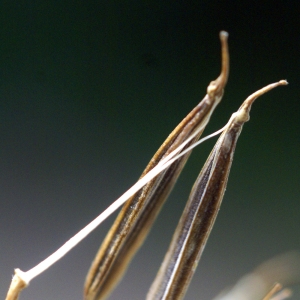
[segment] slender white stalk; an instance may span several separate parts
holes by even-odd
[[[177,155],[176,154],[203,128],[200,128],[188,139],[177,148],[168,155],[164,160],[151,170],[115,201],[104,211],[97,217],[64,244],[56,251],[40,263],[28,271],[24,272],[16,268],[16,272],[21,279],[27,284],[35,277],[47,269],[61,258],[80,242],[98,226],[107,218],[114,212],[147,183],[187,152],[192,150],[192,149],[206,140],[218,134],[223,131],[226,127],[226,126],[214,133],[200,140],[196,143],[192,145],[184,151]]]
[[[185,154],[190,151],[197,146],[209,139],[221,133],[227,128],[230,121],[233,118],[234,114],[233,114],[230,119],[228,123],[222,128],[215,132],[203,138],[196,142],[186,149],[172,159],[170,159],[166,162],[163,162],[163,165],[165,165],[165,163],[168,163],[168,166],[174,162],[176,160]],[[173,150],[176,151],[177,149]],[[180,147],[179,145],[178,149]],[[170,154],[172,154],[171,152]]]

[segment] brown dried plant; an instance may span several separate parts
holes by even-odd
[[[147,295],[148,300],[168,299],[172,300],[183,299],[197,266],[217,216],[225,191],[236,145],[244,123],[248,121],[251,107],[256,98],[278,86],[288,84],[285,80],[271,84],[259,90],[247,98],[238,110],[221,130],[199,141],[201,135],[209,121],[214,110],[221,100],[228,77],[229,69],[228,36],[227,32],[221,32],[220,37],[222,49],[222,66],[220,76],[209,84],[206,96],[179,124],[171,133],[155,154],[142,174],[140,180],[105,211],[48,258],[27,272],[16,269],[6,300],[17,300],[21,290],[25,288],[33,278],[45,270],[64,255],[102,222],[109,215],[120,206],[124,205],[111,229],[108,233],[93,262],[87,276],[84,289],[84,300],[97,300],[106,299],[122,277],[130,261],[145,239],[162,206],[166,200],[194,147],[211,136],[221,133],[219,138],[196,180],[187,203],[161,267]],[[294,254],[282,259],[272,260],[267,271],[262,267],[257,269],[246,278],[242,284],[238,284],[230,291],[220,295],[215,299],[261,299],[268,300],[283,299],[289,297],[290,291],[286,289],[282,290],[277,280],[284,284],[288,284],[300,274],[296,271],[276,273],[275,269],[280,265],[283,269],[288,265],[300,264],[299,254]],[[251,297],[238,298],[243,294],[250,296],[252,289],[256,291]]]

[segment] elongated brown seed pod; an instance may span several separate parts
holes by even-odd
[[[84,289],[84,296],[86,300],[96,300],[105,299],[121,278],[130,261],[145,239],[155,219],[176,181],[190,154],[191,153],[187,153],[147,184],[126,203],[121,211],[99,250],[92,264],[87,276]],[[190,137],[198,129],[197,135],[185,146],[187,147],[199,139],[213,111],[222,98],[225,86],[227,81],[229,69],[229,58],[227,42],[228,33],[224,32],[220,32],[220,37],[222,48],[222,68],[220,76],[214,81],[210,83],[207,89],[207,94],[204,98],[182,121],[169,136],[159,149],[151,160],[141,176],[142,177],[160,162],[164,157]]]
[[[250,119],[249,115],[252,104],[257,97],[280,85],[285,85],[288,83],[282,80],[277,83],[271,84],[256,92],[247,98],[237,112],[233,114],[209,156],[198,177],[193,187],[188,201],[172,239],[169,249],[147,296],[147,300],[179,300],[183,298],[194,273],[211,231],[218,213],[226,188],[228,178],[237,141],[242,129],[244,123]]]

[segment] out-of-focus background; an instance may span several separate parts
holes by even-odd
[[[296,1],[160,1],[18,1],[1,1],[0,8],[0,137],[0,298],[4,299],[15,266],[27,271],[55,250],[103,210],[136,181],[153,154],[175,126],[205,96],[207,84],[220,74],[220,45],[218,35],[220,30],[228,30],[231,61],[230,75],[224,98],[216,110],[206,131],[207,134],[222,127],[247,96],[267,84],[285,78],[291,84],[287,87],[280,87],[259,99],[253,106],[250,122],[246,124],[239,140],[223,205],[186,298],[209,300],[262,262],[277,254],[299,248],[300,209],[299,188],[300,174],[299,141],[299,82],[300,60],[299,8]],[[146,242],[134,260],[125,277],[110,299],[140,300],[144,298],[162,260],[193,183],[216,140],[214,138],[195,150]],[[22,300],[82,299],[82,287],[86,273],[97,250],[115,216],[114,215],[57,264],[34,280],[21,296]],[[293,299],[299,299],[297,292]]]

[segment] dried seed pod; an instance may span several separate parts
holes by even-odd
[[[247,98],[237,112],[233,114],[209,156],[198,177],[193,187],[188,201],[172,239],[169,249],[147,296],[147,300],[159,300],[163,299],[174,300],[183,299],[186,291],[194,273],[211,231],[218,213],[226,188],[228,178],[237,141],[242,129],[244,123],[250,119],[249,115],[252,104],[257,97],[274,88],[280,85],[287,85],[286,81],[282,80],[280,82],[268,85]]]
[[[94,300],[104,299],[110,292],[121,278],[130,261],[145,239],[155,219],[176,181],[190,154],[191,153],[187,153],[169,167],[148,183],[125,204],[99,250],[92,264],[86,279],[84,290],[84,296],[86,300]],[[204,98],[179,124],[169,136],[159,149],[151,160],[141,176],[142,177],[158,164],[166,156],[194,134],[196,134],[186,147],[198,140],[208,122],[213,111],[222,98],[227,80],[229,69],[229,58],[227,42],[228,33],[224,32],[220,32],[220,37],[222,48],[222,68],[220,76],[214,81],[210,83],[207,89],[207,94]]]

